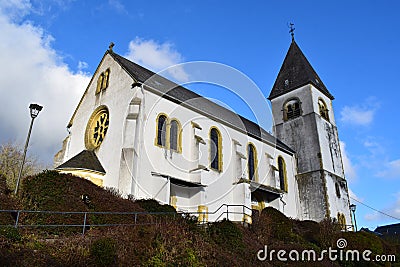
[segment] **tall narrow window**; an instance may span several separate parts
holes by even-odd
[[[109,81],[109,79],[110,69],[106,69],[108,70],[104,71],[103,82],[102,80],[102,85],[101,89],[104,90],[108,87]]]
[[[284,120],[288,120],[293,119],[300,116],[301,114],[301,110],[300,103],[298,99],[293,99],[286,102],[283,109],[284,113]]]
[[[329,121],[329,113],[326,105],[324,101],[320,98],[318,100],[319,113],[325,120]]]
[[[98,80],[97,81],[96,94],[100,93],[100,92],[102,89],[102,85],[104,78],[104,73],[101,73],[99,76]]]
[[[101,73],[100,73],[99,77],[97,81],[97,85],[95,93],[97,94],[101,92],[100,91],[104,90],[108,87],[109,83],[110,70],[108,67],[108,69]]]
[[[256,181],[257,173],[256,175],[257,163],[257,155],[256,150],[253,144],[249,144],[248,147],[248,171],[249,179],[252,181]]]
[[[286,191],[286,192],[288,191],[287,178],[286,169],[286,165],[284,160],[280,155],[278,158],[278,167],[279,175],[280,185],[280,189]]]
[[[158,119],[157,120],[157,145],[164,147],[166,147],[166,139],[167,117],[164,115],[159,115]]]
[[[210,160],[211,162],[210,167],[215,170],[220,171],[222,171],[222,142],[221,135],[217,128],[211,128],[210,133]]]
[[[174,119],[174,120],[171,121],[170,126],[170,135],[169,139],[170,143],[170,149],[172,150],[179,151],[179,139],[180,129],[178,121]]]

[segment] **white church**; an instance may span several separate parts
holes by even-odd
[[[344,174],[342,159],[332,105],[333,98],[294,40],[291,44],[269,96],[272,108],[274,134],[270,134],[255,123],[113,52],[112,47],[105,53],[86,89],[67,126],[69,133],[63,143],[62,149],[55,155],[55,164],[60,172],[69,173],[88,179],[100,186],[117,188],[123,195],[139,199],[154,199],[173,206],[180,211],[201,213],[199,219],[203,221],[213,221],[225,218],[234,221],[251,222],[252,212],[271,206],[281,211],[287,216],[298,219],[319,221],[329,217],[336,218],[342,225],[351,224],[347,183]]]

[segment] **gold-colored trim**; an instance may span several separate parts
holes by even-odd
[[[254,182],[259,182],[258,169],[258,159],[257,150],[255,146],[252,142],[248,142],[247,147],[247,162],[248,176],[250,181],[253,181],[251,178],[253,178],[250,176],[249,159],[250,159],[249,154],[249,148],[251,145],[254,149],[253,153],[254,159],[254,166],[255,170],[254,177]]]
[[[167,131],[168,125],[168,115],[164,113],[160,113],[157,115],[156,122],[156,132],[155,136],[154,145],[161,148],[168,148],[167,139],[168,141],[168,135],[167,137],[168,129]],[[158,137],[159,129],[158,127],[159,123],[159,119],[161,116],[165,116],[166,117],[165,124],[166,122],[165,137],[165,142],[164,146],[159,144],[158,143]]]
[[[198,220],[200,223],[203,222],[208,222],[208,207],[204,205],[199,205],[198,207],[198,211],[199,217],[198,215]]]
[[[110,68],[107,68],[106,70],[99,74],[98,81],[97,79],[97,84],[95,92],[96,95],[100,93],[102,91],[108,88],[109,84],[110,70]]]
[[[178,153],[181,153],[182,151],[182,127],[180,121],[176,118],[172,118],[170,121],[168,129],[169,134],[168,143],[169,149],[170,149]],[[176,121],[177,123],[177,149],[171,149],[170,146],[170,139],[171,135],[170,130],[171,132],[171,126],[173,121]]]
[[[103,142],[108,130],[109,124],[109,112],[106,106],[102,105],[95,109],[90,118],[87,124],[85,135],[85,145],[88,150],[93,150],[99,147]],[[94,137],[96,133],[93,132],[98,130],[97,137]]]
[[[327,106],[324,100],[320,97],[318,99],[318,103],[319,115],[323,118],[329,122],[330,121],[329,116],[329,109],[328,111]]]
[[[277,160],[278,172],[279,170],[279,161],[280,157],[282,159],[283,171],[284,184],[284,188],[283,190],[287,193],[288,191],[288,187],[287,174],[286,163],[283,157],[282,156],[278,156]],[[281,179],[280,175],[279,178],[280,179]],[[280,188],[281,189],[282,191],[282,188]]]
[[[222,172],[223,168],[223,164],[222,159],[223,159],[222,150],[222,136],[219,130],[216,126],[211,126],[209,132],[209,138],[210,142],[209,151],[209,155],[210,169],[220,172]],[[211,141],[212,143],[211,136],[211,132],[214,128],[217,132],[218,138],[218,169],[211,167],[211,164],[213,160],[213,158],[211,154]]]

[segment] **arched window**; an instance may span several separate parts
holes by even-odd
[[[214,127],[210,129],[210,160],[211,164],[210,165],[211,168],[218,171],[222,171],[222,140],[221,135],[218,129]]]
[[[318,100],[319,112],[320,116],[324,118],[325,120],[329,121],[329,113],[326,105],[324,101],[320,98]]]
[[[101,73],[99,76],[98,80],[97,81],[96,94],[100,93],[101,89],[102,89],[102,85],[104,78],[104,73]]]
[[[181,144],[180,135],[181,130],[180,123],[175,119],[173,119],[170,124],[169,144],[169,148],[178,152],[180,151]]]
[[[108,86],[109,82],[110,70],[108,67],[108,69],[101,73],[100,73],[99,77],[97,81],[97,85],[95,93],[97,94],[101,92],[99,91],[105,90]]]
[[[340,226],[342,230],[346,230],[346,219],[344,215],[345,214],[339,213],[337,215],[338,219],[338,223]]]
[[[157,131],[156,144],[162,147],[166,147],[166,142],[167,124],[167,116],[162,114],[158,116],[157,121]]]
[[[252,181],[256,181],[257,175],[257,154],[255,146],[252,144],[248,144],[248,153],[247,157],[248,161],[248,171],[249,179]]]
[[[301,114],[301,110],[300,103],[298,99],[294,99],[287,101],[284,106],[284,120],[289,120],[300,116]]]
[[[278,158],[278,169],[279,173],[280,189],[286,192],[288,192],[287,178],[286,169],[286,165],[284,160],[280,155]]]
[[[108,87],[109,81],[110,69],[106,69],[108,70],[104,71],[104,76],[102,84],[102,90],[104,90]]]

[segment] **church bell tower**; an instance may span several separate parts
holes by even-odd
[[[320,221],[328,217],[336,218],[343,226],[351,224],[347,183],[345,179],[341,153],[332,104],[333,97],[304,55],[295,41],[292,33],[292,41],[276,80],[268,98],[271,102],[274,121],[274,130],[277,138],[296,151],[297,167],[296,183],[298,187],[300,207],[299,213],[302,220],[309,220]]]

